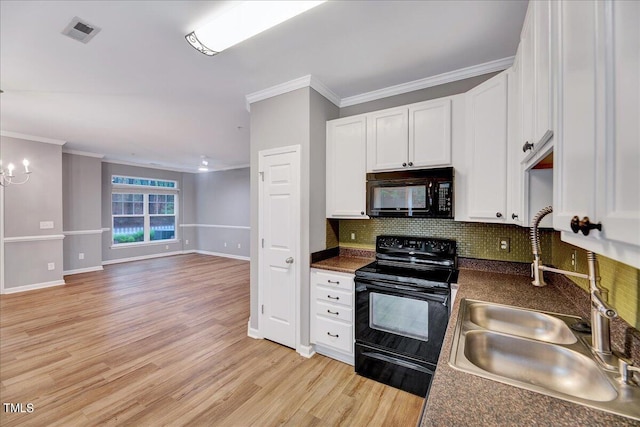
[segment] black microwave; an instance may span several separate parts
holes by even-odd
[[[366,186],[367,206],[367,215],[371,217],[406,217],[429,218],[454,218],[454,167],[441,168],[377,173],[368,173]]]

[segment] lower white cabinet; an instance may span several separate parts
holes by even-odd
[[[310,278],[311,287],[310,292],[310,333],[311,343],[315,345],[316,352],[343,362],[354,365],[354,275],[346,273],[317,269],[311,269]]]

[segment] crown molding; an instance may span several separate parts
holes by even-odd
[[[0,136],[20,139],[56,145],[60,145],[60,146],[64,145],[67,141],[44,137],[25,134],[14,132],[4,131],[0,131]]]
[[[444,84],[493,72],[505,70],[513,64],[515,56],[508,57],[464,68],[417,80],[345,98],[341,98],[324,84],[316,77],[308,75],[295,79],[246,95],[246,109],[250,112],[250,104],[306,87],[311,87],[335,105],[341,108],[388,97]]]
[[[77,155],[81,156],[97,158],[101,159],[105,157],[105,155],[96,153],[88,152],[84,151],[74,150],[63,148],[62,152],[65,154]]]
[[[286,93],[299,89],[307,87],[311,87],[337,106],[340,106],[340,97],[332,91],[317,78],[311,75],[308,75],[295,79],[246,95],[246,107],[249,112],[250,110],[250,105],[253,103]]]
[[[343,98],[338,106],[341,108],[405,93],[456,81],[506,69],[512,65],[515,58],[516,57],[512,56],[484,63],[421,79],[385,88],[349,97]]]

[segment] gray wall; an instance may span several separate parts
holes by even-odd
[[[340,117],[345,117],[404,105],[464,93],[499,73],[500,72],[494,72],[486,74],[419,90],[407,93],[384,98],[351,106],[340,108]]]
[[[301,237],[301,259],[299,264],[301,309],[301,323],[300,344],[309,345],[309,264],[310,252],[325,249],[326,240],[325,231],[325,144],[326,121],[339,117],[339,109],[310,88],[303,88],[251,104],[251,142],[250,153],[251,175],[251,219],[251,300],[250,304],[252,328],[258,328],[258,239],[259,235],[258,222],[258,155],[261,150],[294,145],[301,145]]]
[[[171,243],[151,243],[146,245],[112,248],[112,239],[111,195],[112,191],[111,179],[112,175],[173,180],[178,181],[178,188],[182,189],[182,173],[178,172],[134,166],[103,162],[102,167],[102,228],[109,228],[109,232],[104,232],[102,236],[102,260],[107,263],[125,259],[135,259],[139,257],[158,256],[165,254],[178,253],[183,250],[180,224],[182,224],[182,216],[184,211],[188,213],[191,202],[185,203],[182,192],[178,195],[179,203],[176,236],[178,241]]]
[[[5,260],[4,267],[5,289],[27,286],[34,286],[63,281],[63,247],[62,182],[62,146],[8,137],[0,137],[0,152],[5,166],[10,162],[15,163],[17,171],[22,170],[21,162],[23,158],[28,158],[31,164],[32,173],[28,182],[23,185],[10,185],[4,189],[4,231],[5,243],[4,252]],[[40,229],[40,221],[52,221],[55,226],[51,229]],[[49,271],[47,263],[54,263],[55,268]]]
[[[195,187],[196,213],[194,220],[196,227],[186,227],[184,228],[195,228],[197,238],[198,250],[206,252],[218,253],[246,258],[250,255],[250,220],[250,168],[245,168],[199,174],[195,175]],[[185,225],[189,223],[185,219]]]
[[[63,204],[64,256],[64,274],[72,274],[76,272],[102,269],[102,237],[101,206],[102,202],[101,191],[101,159],[92,157],[63,153],[62,162],[63,186],[62,190]],[[81,253],[84,259],[80,259]]]

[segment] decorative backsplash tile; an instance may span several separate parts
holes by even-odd
[[[374,249],[376,236],[382,234],[390,234],[424,236],[457,240],[458,256],[465,257],[506,261],[527,262],[532,262],[531,245],[529,238],[529,229],[511,225],[463,222],[445,219],[374,218],[367,220],[340,220],[339,227],[339,242],[340,246],[370,249]],[[541,230],[541,249],[544,262],[551,263],[551,232]],[[510,251],[500,251],[500,238],[509,238]]]

